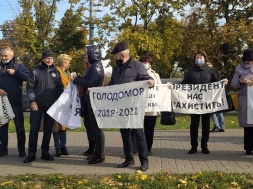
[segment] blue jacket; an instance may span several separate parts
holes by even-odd
[[[3,89],[7,94],[7,96],[12,107],[13,106],[22,106],[22,89],[23,81],[27,81],[29,74],[29,70],[22,64],[18,63],[16,59],[14,57],[10,62],[6,63],[0,62],[0,89]],[[14,75],[10,75],[6,70],[8,69],[14,69],[15,71]]]

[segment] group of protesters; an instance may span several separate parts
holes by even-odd
[[[0,65],[0,96],[7,96],[15,116],[14,120],[17,136],[19,157],[25,157],[24,163],[30,163],[36,159],[38,135],[43,118],[43,135],[41,147],[41,158],[49,162],[55,159],[49,152],[50,139],[53,131],[55,151],[55,156],[69,155],[67,145],[66,127],[55,121],[52,117],[47,114],[48,110],[60,96],[70,82],[81,88],[82,117],[84,117],[84,124],[86,128],[89,147],[83,154],[87,156],[88,164],[95,164],[105,162],[105,136],[103,131],[99,126],[92,108],[89,95],[89,88],[104,86],[104,69],[101,61],[102,57],[100,47],[96,45],[91,45],[86,47],[85,51],[84,62],[88,67],[84,75],[80,76],[69,71],[72,58],[66,54],[61,54],[57,57],[58,65],[54,66],[54,53],[50,50],[46,50],[42,52],[41,59],[39,63],[29,71],[26,67],[15,59],[13,50],[9,47],[3,48],[1,52],[2,59]],[[141,57],[140,61],[136,61],[130,56],[130,52],[127,43],[123,41],[117,43],[111,53],[116,61],[116,65],[113,69],[109,85],[115,85],[138,81],[146,80],[150,88],[157,84],[162,84],[159,75],[151,68],[153,64],[152,58],[148,56]],[[134,159],[134,148],[137,148],[138,155],[140,160],[140,170],[145,171],[149,168],[148,157],[153,155],[152,149],[154,134],[154,130],[159,112],[146,112],[144,119],[143,129],[139,128],[130,129],[121,127],[120,131],[122,139],[125,158],[124,162],[118,165],[119,168],[127,167],[135,164]],[[247,155],[252,155],[253,147],[253,124],[246,123],[247,117],[247,110],[244,108],[247,103],[247,86],[253,85],[253,49],[248,49],[243,52],[242,63],[236,67],[234,75],[231,84],[232,89],[239,91],[239,105],[238,114],[240,126],[244,127],[244,148]],[[209,61],[207,55],[204,51],[199,50],[194,54],[193,63],[185,75],[181,84],[206,84],[219,81],[220,79],[214,68],[208,64]],[[190,114],[191,120],[190,129],[191,148],[187,154],[193,154],[197,153],[198,141],[198,130],[201,117],[202,129],[201,148],[203,154],[209,154],[208,144],[210,129],[210,113],[202,114]],[[22,104],[22,89],[23,81],[27,81],[26,89],[31,106],[30,117],[30,129],[28,147],[28,154],[26,154],[25,147],[26,142]],[[9,122],[0,127],[0,157],[8,155],[8,128]],[[133,139],[137,140],[135,147]]]

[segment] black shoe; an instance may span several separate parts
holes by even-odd
[[[95,154],[91,154],[93,155],[90,155],[86,158],[88,161],[94,158]]]
[[[149,151],[148,154],[148,156],[153,156],[153,155],[152,151]]]
[[[204,148],[202,148],[202,153],[205,154],[210,154],[210,152],[208,148],[206,147]]]
[[[0,153],[0,157],[7,156],[8,156],[8,152],[3,152],[5,153]]]
[[[225,129],[220,129],[219,132],[225,132]]]
[[[131,161],[125,160],[122,164],[118,164],[118,168],[123,168],[134,165],[135,164],[133,160]]]
[[[246,155],[253,155],[252,151],[248,150],[250,151],[246,150]]]
[[[105,161],[105,157],[104,156],[98,157],[94,155],[95,156],[91,156],[93,157],[89,160],[88,159],[88,164],[94,164],[101,163]]]
[[[209,132],[217,132],[221,129],[219,127],[215,127]]]
[[[36,156],[34,155],[29,155],[24,159],[24,163],[29,163],[35,160],[36,158]]]
[[[19,152],[19,157],[26,157],[26,153],[24,152]]]
[[[188,154],[193,154],[197,153],[197,148],[193,147],[189,150]]]
[[[53,161],[54,159],[48,152],[47,154],[43,154],[41,155],[41,159],[43,159],[47,161]]]
[[[149,168],[149,164],[146,162],[147,163],[142,163],[140,169],[141,171],[145,171]]]
[[[60,148],[56,148],[55,150],[56,154],[54,154],[58,157],[62,156],[61,155],[61,151]]]
[[[69,155],[69,153],[66,147],[62,147],[61,150],[61,154],[64,155]]]
[[[94,150],[91,150],[90,147],[87,151],[83,152],[83,156],[88,156],[93,155]]]

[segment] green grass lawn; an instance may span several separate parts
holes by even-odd
[[[155,129],[160,130],[168,130],[185,129],[189,129],[190,123],[190,116],[181,114],[182,115],[176,115],[176,124],[172,126],[166,126],[160,125],[160,117],[158,117],[157,122]],[[224,114],[225,123],[225,127],[226,129],[230,129],[239,128],[238,120],[237,118],[237,114]],[[29,132],[30,127],[29,118],[27,117],[25,117],[25,128],[26,132]],[[15,132],[15,129],[14,122],[10,120],[9,131],[11,133]],[[82,124],[82,127],[78,129],[72,130],[70,130],[68,131],[75,132],[85,131],[85,128]],[[118,130],[116,129],[104,129],[107,130]],[[211,120],[211,129],[213,126],[213,124]],[[201,129],[201,126],[200,127]]]

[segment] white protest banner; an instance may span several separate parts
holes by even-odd
[[[249,124],[253,124],[253,86],[247,86],[247,123]]]
[[[53,105],[48,109],[47,113],[55,120],[62,125],[70,129],[80,128],[81,126],[81,114],[80,116],[81,108],[80,99],[78,90],[76,85],[75,85],[71,82],[70,82],[61,95]]]
[[[93,111],[97,121],[99,128],[143,128],[144,115],[148,92],[148,81],[137,81],[139,82],[134,82],[123,84],[104,87],[98,87],[90,88],[90,99]]]
[[[149,89],[147,101],[146,105],[145,112],[156,112],[167,111],[171,111],[171,89],[169,89],[169,85],[171,84],[156,84],[155,86]]]
[[[14,113],[11,106],[7,96],[2,96],[4,97],[0,97],[0,126],[2,126],[7,123],[12,119],[15,117]]]
[[[196,85],[190,84],[174,84],[172,92],[172,103],[173,111],[175,112],[189,114],[205,114],[228,109],[228,108],[225,91],[225,79],[218,82],[215,82],[207,84],[200,84]]]

